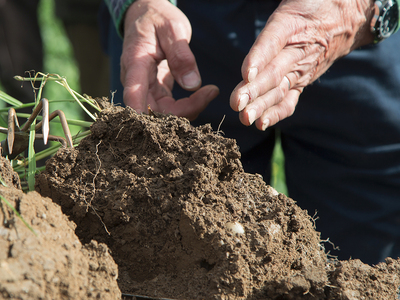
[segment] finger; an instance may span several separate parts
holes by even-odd
[[[248,83],[244,81],[239,84],[232,93],[230,99],[231,107],[236,111],[241,111],[250,103],[259,97],[273,89],[280,84],[282,79],[286,74],[291,73],[295,75],[292,81],[292,87],[304,87],[311,82],[318,64],[318,60],[316,59],[319,55],[319,51],[318,46],[311,46],[304,48],[296,46],[283,49],[264,69],[258,76]]]
[[[278,104],[285,98],[288,93],[290,89],[290,81],[286,75],[281,81],[282,82],[278,86],[267,93],[257,98],[253,102],[246,106],[244,110],[240,112],[239,117],[242,123],[247,126],[251,125],[254,121],[261,117],[261,115],[271,107]],[[294,78],[293,73],[287,76]]]
[[[282,22],[278,20],[280,16],[272,15],[264,28],[260,33],[245,59],[242,65],[242,76],[245,82],[252,82],[268,63],[272,61],[285,46],[290,38],[293,34],[293,27],[289,26],[282,26]],[[286,24],[288,20],[284,20],[283,24]]]
[[[285,49],[276,57],[263,69],[261,73],[250,82],[242,81],[235,89],[232,93],[230,98],[231,106],[235,111],[241,111],[248,105],[254,101],[254,100],[279,86],[284,75],[287,74],[293,70],[295,62],[300,59],[301,51],[290,49],[291,50]]]
[[[248,94],[247,93],[239,92],[247,83],[245,81],[241,81],[235,88],[232,92],[230,98],[230,105],[233,110],[238,112],[243,110],[249,102],[250,98]]]
[[[171,95],[171,91],[173,84],[173,79],[170,75],[169,69],[165,60],[160,60],[160,55],[156,54],[156,46],[152,46],[150,42],[138,42],[138,43],[125,48],[121,58],[121,78],[124,88],[123,95],[125,104],[133,108],[139,113],[147,111],[147,105],[150,99],[157,99]]]
[[[213,85],[208,85],[199,89],[195,92],[188,98],[183,98],[177,101],[170,97],[166,97],[157,101],[158,112],[159,111],[166,113],[170,113],[181,117],[185,117],[192,121],[203,111],[214,98],[218,96],[219,90],[217,86]]]
[[[169,68],[173,76],[181,87],[186,90],[193,91],[198,89],[201,85],[201,79],[195,58],[189,46],[189,42],[191,33],[188,33],[189,29],[185,28],[184,24],[171,23],[172,28],[163,28],[163,31],[159,34],[162,36],[167,36],[167,38],[160,39],[160,43],[168,62]],[[190,28],[190,24],[186,25]]]
[[[159,65],[158,68],[158,72],[157,77],[159,82],[166,87],[167,90],[170,91],[170,95],[172,96],[172,92],[173,86],[175,81],[169,69],[167,60],[163,60]]]
[[[294,113],[301,91],[297,89],[291,89],[287,94],[283,100],[279,103],[277,105],[273,106],[263,113],[261,117],[255,122],[257,128],[263,131],[279,122],[280,121],[290,116]]]
[[[136,13],[138,9],[134,10],[134,4],[127,11],[125,19],[125,26],[123,48],[120,60],[121,70],[120,78],[123,88],[123,100],[126,106],[132,107],[139,113],[145,112],[147,108],[147,98],[150,80],[153,80],[157,73],[156,66],[157,65],[156,56],[157,51],[156,46],[155,30],[151,23],[145,21],[148,19],[142,18],[137,22],[132,21],[137,19]]]
[[[288,86],[288,90],[292,89],[291,88],[291,83],[288,77],[285,75],[283,79],[283,80],[287,82]]]
[[[138,113],[145,112],[147,108],[147,104],[148,92],[150,84],[150,80],[154,81],[156,77],[156,71],[154,70],[155,66],[151,62],[143,60],[137,60],[128,67],[130,68],[124,69],[124,64],[121,64],[122,67],[121,74],[125,74],[121,80],[124,87],[123,93],[123,97],[125,105],[131,107],[137,111]]]

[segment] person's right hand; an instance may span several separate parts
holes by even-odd
[[[124,87],[124,103],[139,112],[146,112],[149,104],[152,110],[186,117],[191,120],[195,119],[202,110],[218,95],[219,91],[217,87],[213,85],[201,86],[201,79],[195,58],[189,47],[191,35],[191,26],[186,16],[176,7],[166,0],[137,0],[129,7],[125,16],[123,52],[121,58],[121,80]],[[190,97],[178,100],[173,99],[171,90],[175,79],[181,87],[189,91],[195,91]]]
[[[361,46],[369,44],[374,40],[370,28],[371,20],[374,15],[374,1],[370,0],[282,0],[257,38],[245,59],[242,66],[242,80],[231,94],[230,102],[232,109],[239,112],[240,121],[247,127],[254,122],[258,129],[263,130],[290,116],[294,111],[303,89],[319,78],[335,61]]]

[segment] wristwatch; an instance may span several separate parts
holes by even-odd
[[[400,0],[377,0],[374,4],[374,15],[371,21],[371,31],[374,35],[374,43],[377,43],[389,37],[400,29]]]

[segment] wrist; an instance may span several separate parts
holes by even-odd
[[[371,23],[374,16],[374,10],[375,0],[362,0],[364,1],[360,1],[359,6],[363,11],[365,16],[364,23],[359,29],[359,30],[356,36],[352,50],[359,48],[359,47],[367,45],[373,43],[374,39],[374,35],[371,31]]]
[[[124,26],[124,21],[126,13],[128,9],[133,3],[137,1],[138,0],[127,0],[123,1],[119,0],[105,0],[114,24],[117,31],[121,38],[123,38]],[[177,0],[167,0],[171,3],[176,6],[177,4]]]

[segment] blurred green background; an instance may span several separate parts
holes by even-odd
[[[41,0],[39,8],[39,18],[44,48],[44,73],[53,73],[58,74],[66,78],[71,88],[80,93],[81,91],[79,80],[79,70],[74,56],[73,49],[64,29],[62,22],[55,16],[55,7],[54,0]],[[272,178],[271,185],[278,191],[287,195],[287,190],[285,182],[284,165],[284,158],[280,144],[280,141],[278,137],[273,157],[272,170]],[[44,89],[44,96],[49,99],[71,99],[71,97],[65,89],[55,83],[49,82]],[[57,108],[51,107],[50,110],[61,109],[70,118],[77,119],[82,118],[83,112],[74,104],[62,104],[57,104]],[[60,127],[52,125],[52,133],[58,135],[63,135]],[[72,134],[78,133],[79,128],[70,127]]]
[[[48,73],[55,73],[66,78],[71,88],[80,93],[79,76],[79,71],[74,56],[71,44],[67,36],[61,21],[55,17],[55,6],[53,0],[41,0],[38,13],[44,47],[44,68],[43,72]],[[68,92],[56,84],[48,84],[45,88],[45,97],[52,99],[70,98]]]

